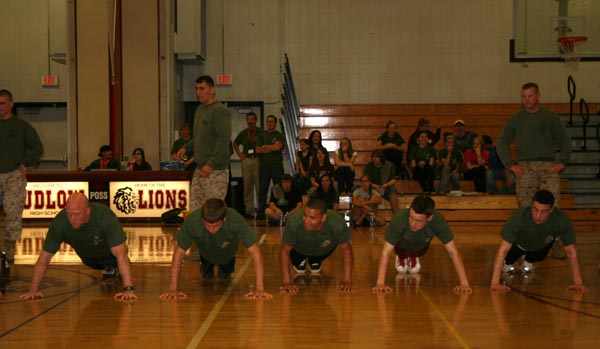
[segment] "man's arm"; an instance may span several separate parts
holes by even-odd
[[[120,274],[121,276],[124,287],[133,286],[130,267],[130,261],[128,256],[128,252],[127,245],[124,243],[118,245],[111,248],[112,254],[116,257]],[[133,290],[127,291],[117,293],[114,297],[117,300],[136,300],[137,298]]]
[[[455,287],[453,290],[455,294],[462,294],[466,293],[469,294],[473,291],[469,285],[465,270],[464,265],[461,254],[459,253],[453,240],[444,245],[453,263],[456,272],[459,279],[460,285]]]
[[[385,285],[386,274],[387,270],[387,264],[391,253],[394,248],[394,246],[385,240],[382,250],[379,261],[377,279],[376,286],[372,288],[373,293],[392,293],[393,289],[390,287]]]
[[[46,272],[50,262],[54,254],[48,252],[43,249],[35,265],[32,277],[32,281],[28,292],[20,296],[19,299],[24,300],[31,300],[43,298],[43,294],[39,291],[42,280]]]
[[[290,265],[290,254],[292,247],[282,242],[280,249],[280,270],[282,278],[283,285],[279,288],[281,292],[296,294],[299,290],[297,286],[291,283],[290,270],[289,271]]]
[[[353,292],[357,289],[352,283],[353,254],[352,247],[350,242],[346,242],[338,244],[342,251],[343,264],[344,274],[344,281],[338,286],[338,290],[346,292]]]
[[[255,243],[247,249],[252,256],[253,260],[256,280],[256,291],[245,294],[245,298],[250,299],[269,299],[273,297],[271,294],[264,292],[264,282],[263,284],[264,276],[264,267],[262,255],[258,244]]]
[[[510,287],[500,284],[500,278],[504,261],[508,252],[512,246],[512,244],[504,240],[502,240],[493,263],[493,273],[492,278],[490,284],[490,292],[496,292],[501,293],[510,291]]]
[[[183,258],[185,251],[178,245],[176,245],[172,260],[171,271],[171,277],[169,291],[161,294],[160,297],[162,299],[186,299],[187,295],[182,292],[178,292],[178,282],[180,274]]]
[[[574,284],[567,287],[567,290],[584,293],[589,291],[583,284],[581,273],[580,264],[577,251],[574,244],[569,245],[564,247],[566,253],[570,264],[574,281]]]
[[[247,157],[246,156],[239,148],[239,145],[235,142],[233,142],[233,146],[234,150],[240,159],[243,160]]]

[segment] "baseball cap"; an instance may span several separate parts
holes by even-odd
[[[462,119],[458,119],[454,122],[454,126],[457,126],[455,125],[459,124],[465,125],[465,123]]]

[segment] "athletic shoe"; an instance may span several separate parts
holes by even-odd
[[[530,263],[524,259],[521,265],[521,269],[523,273],[529,273],[534,272],[535,268],[533,264],[531,263]]]
[[[202,263],[201,261],[200,266],[200,268],[202,276],[205,278],[213,278],[214,276],[214,264],[206,263]]]
[[[106,268],[102,271],[102,275],[103,279],[107,279],[116,277],[117,275],[118,269],[113,267],[104,267]]]
[[[315,262],[310,264],[310,269],[311,273],[319,273],[321,270],[322,262]]]
[[[398,273],[406,273],[408,270],[407,259],[400,259],[396,254],[395,263],[395,267]]]
[[[508,264],[504,263],[503,266],[502,271],[505,273],[511,273],[515,271],[515,267],[514,264]]]
[[[414,274],[419,273],[421,268],[420,262],[418,257],[410,257],[409,255],[408,262],[408,269],[409,273]]]
[[[308,261],[304,260],[302,262],[297,265],[293,264],[293,267],[296,273],[300,274],[304,274],[306,272],[307,262]]]

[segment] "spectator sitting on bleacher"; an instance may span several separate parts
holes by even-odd
[[[329,162],[329,154],[327,150],[322,144],[322,136],[320,131],[318,130],[313,130],[310,134],[308,139],[310,144],[310,146],[309,150],[313,158],[313,162],[317,161],[316,160],[317,151],[320,147],[326,149],[326,158]]]
[[[308,139],[303,138],[299,140],[299,145],[300,149],[297,153],[296,160],[295,175],[294,180],[298,189],[301,193],[303,195],[307,194],[308,189],[310,186],[309,171],[311,163],[312,157],[310,150],[310,145]]]
[[[377,190],[382,197],[390,202],[392,213],[394,213],[398,210],[399,206],[398,194],[396,190],[396,177],[395,168],[392,163],[386,161],[383,152],[380,150],[374,150],[371,156],[372,161],[367,164],[364,169],[363,174],[368,177],[373,189]]]
[[[326,175],[332,178],[336,177],[335,176],[335,168],[330,162],[327,155],[327,151],[323,146],[316,151],[316,159],[313,159],[312,163],[309,169],[309,176],[312,187],[309,190],[309,194],[320,186],[318,181],[322,176]]]
[[[422,131],[419,136],[419,145],[412,148],[408,158],[410,162],[410,168],[412,171],[412,178],[418,181],[424,193],[431,193],[435,192],[434,183],[434,179],[435,175],[434,170],[434,165],[436,157],[436,150],[429,144],[429,140],[426,132]]]
[[[466,131],[465,124],[463,120],[459,119],[454,122],[454,126],[455,146],[464,154],[467,150],[472,148],[473,141],[477,135],[476,133],[470,131]]]
[[[440,167],[441,166],[439,187],[437,193],[440,194],[447,192],[448,179],[452,185],[452,190],[460,190],[461,166],[463,162],[463,153],[455,147],[455,142],[454,135],[449,134],[445,136],[445,148],[440,151],[439,156]]]
[[[288,216],[301,209],[302,209],[302,195],[298,189],[293,185],[292,177],[288,174],[283,174],[280,183],[273,186],[269,205],[265,210],[265,214],[270,224],[274,223],[279,224],[286,221]]]
[[[489,193],[494,195],[499,194],[514,194],[514,190],[515,176],[509,169],[504,166],[498,155],[496,147],[489,135],[484,135],[481,137],[483,140],[485,149],[489,151],[488,165],[489,169],[486,173],[486,181]],[[504,185],[500,190],[496,184],[496,180],[500,180],[503,181]]]
[[[340,141],[340,145],[338,151],[334,153],[335,164],[337,168],[336,172],[338,184],[338,193],[342,196],[351,195],[354,186],[355,174],[354,164],[358,155],[358,153],[352,148],[352,144],[349,138],[343,137]]]
[[[430,124],[429,120],[424,118],[420,118],[417,125],[415,132],[412,133],[408,141],[407,148],[407,154],[409,154],[412,147],[414,146],[418,146],[418,139],[420,132],[424,131],[427,132],[428,137],[430,145],[433,147],[437,144],[440,139],[441,135],[441,127],[437,128],[435,133],[429,130],[429,126]]]
[[[353,191],[352,200],[352,221],[355,226],[369,225],[370,221],[364,222],[369,216],[373,216],[375,226],[382,226],[385,224],[383,220],[377,216],[378,205],[382,203],[381,195],[374,189],[373,189],[368,177],[364,174],[360,179],[360,187]]]
[[[464,162],[466,166],[464,175],[464,179],[471,179],[474,183],[475,191],[481,193],[487,193],[486,184],[486,176],[489,153],[483,146],[483,142],[481,137],[477,137],[473,140],[473,144],[472,148],[467,150],[464,155]]]
[[[397,178],[404,179],[408,179],[406,170],[403,161],[403,145],[405,142],[402,136],[397,131],[397,124],[391,120],[386,123],[386,131],[379,136],[377,140],[378,142],[377,149],[383,150],[386,160],[394,164]]]
[[[327,174],[325,174],[320,177],[319,181],[319,185],[316,190],[314,190],[310,196],[310,199],[315,199],[317,198],[323,200],[326,204],[328,209],[335,211],[337,211],[339,207],[339,195],[335,189],[333,183],[333,177]]]

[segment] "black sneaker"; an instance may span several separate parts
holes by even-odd
[[[102,272],[102,278],[104,279],[108,279],[116,277],[118,272],[118,269],[114,267],[105,267],[105,268]]]
[[[310,266],[311,273],[319,273],[321,270],[322,262],[313,262],[315,263],[311,263]]]
[[[296,272],[296,273],[300,274],[304,274],[306,272],[307,262],[308,261],[304,260],[302,262],[297,265],[293,264],[293,267]]]

